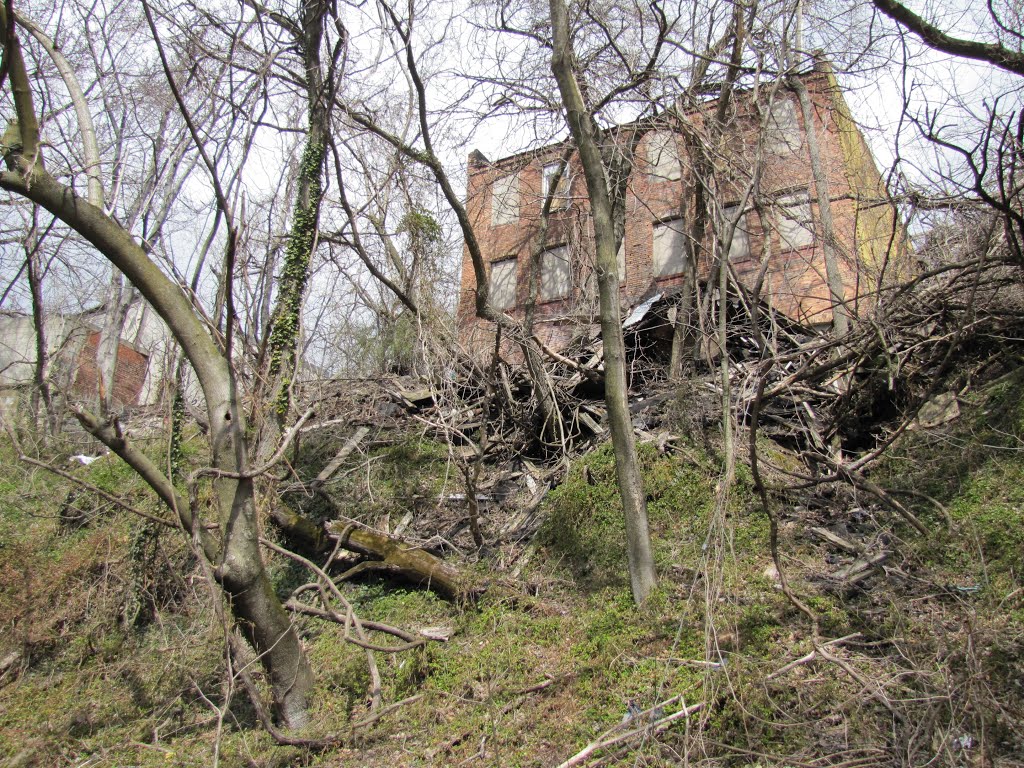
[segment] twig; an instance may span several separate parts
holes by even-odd
[[[940,501],[929,495],[919,491],[907,489],[891,489],[887,490],[890,494],[905,495],[923,499],[929,502],[939,510],[943,517],[948,529],[952,530],[954,527],[954,521],[948,509]]]
[[[536,344],[543,354],[549,357],[553,360],[579,372],[587,378],[596,379],[601,378],[601,372],[564,356],[553,350],[545,344],[536,334],[532,334],[530,338]]]
[[[388,714],[403,706],[416,702],[423,698],[427,694],[416,694],[384,707],[374,714],[356,723],[351,726],[354,730],[366,728],[372,725]]]
[[[241,472],[233,472],[213,467],[200,468],[192,473],[189,480],[190,485],[194,484],[200,477],[214,477],[239,480],[256,478],[267,472],[280,461],[290,444],[299,433],[303,424],[314,414],[314,406],[310,406],[285,434],[279,446],[271,458],[259,467]]]
[[[572,768],[585,762],[597,751],[645,736],[651,733],[663,731],[670,725],[678,720],[686,718],[704,708],[705,704],[701,702],[682,709],[669,715],[624,733],[607,737],[602,737],[589,744],[583,749],[558,766],[558,768]],[[635,717],[629,722],[635,722],[664,705],[659,705]],[[679,697],[674,697],[665,703],[675,701]]]
[[[38,467],[67,480],[99,496],[105,500],[133,514],[168,528],[180,529],[180,525],[172,521],[136,508],[119,498],[84,480],[45,462],[37,460],[23,454],[19,451],[18,460],[27,464]]]
[[[268,733],[279,745],[288,746],[298,746],[316,748],[324,748],[341,744],[346,740],[342,735],[320,738],[310,738],[289,736],[276,727],[271,716],[263,702],[259,691],[247,669],[243,666],[238,669],[237,674],[248,694],[258,719]],[[234,633],[229,633],[229,641],[233,652],[236,656],[245,652]]]
[[[346,627],[345,637],[346,641],[365,649],[386,652],[396,652],[426,644],[427,638],[419,639],[409,633],[379,622],[363,622],[355,613],[350,603],[342,594],[328,574],[311,561],[300,555],[261,538],[260,542],[266,547],[303,565],[317,575],[320,580],[319,585],[305,585],[297,589],[285,607],[292,611],[330,619]],[[293,598],[311,588],[316,588],[322,591],[322,587],[326,587],[338,602],[344,606],[346,613],[343,615],[330,608],[325,600],[323,610],[299,603]],[[358,633],[365,627],[398,637],[407,642],[406,646],[395,647],[379,646],[369,643],[364,637],[354,638],[349,635],[349,626],[355,626]]]
[[[833,465],[838,473],[845,478],[855,486],[873,495],[897,513],[916,530],[923,535],[928,535],[928,529],[919,519],[902,504],[880,487],[871,481],[855,472],[849,471],[841,465]]]
[[[758,466],[757,435],[758,418],[763,397],[767,374],[771,365],[771,361],[767,361],[758,372],[758,383],[751,409],[751,423],[748,446],[752,479],[764,513],[769,522],[769,547],[774,566],[779,576],[779,585],[784,595],[791,604],[807,617],[810,622],[814,639],[819,636],[819,624],[815,614],[793,591],[789,584],[779,555],[778,542],[778,520],[771,506]]]
[[[385,624],[360,619],[360,623],[365,629],[382,632],[401,638],[405,635],[414,639],[407,640],[403,645],[393,646],[385,646],[372,643],[346,635],[345,640],[352,644],[365,649],[387,653],[395,653],[413,649],[425,645],[429,637],[417,638],[395,627]],[[292,600],[284,604],[285,609],[292,612],[332,621],[343,626],[352,622],[351,618],[332,609],[328,608],[321,609]]]
[[[501,708],[498,714],[501,716],[507,714],[523,702],[526,697],[532,694],[546,689],[554,685],[575,677],[575,672],[559,677],[549,676],[539,683],[521,690],[513,694],[513,698]],[[449,739],[440,747],[433,750],[433,754],[450,751],[456,745],[466,740],[473,733],[472,729],[461,731]],[[495,697],[503,695],[503,691],[492,692],[489,697],[492,701]]]
[[[821,646],[817,646],[815,650],[825,660],[835,664],[864,688],[872,698],[881,704],[898,720],[903,721],[903,716],[897,712],[890,701],[878,690],[876,685],[867,679],[852,667],[844,660],[829,653]]]
[[[810,652],[799,658],[786,664],[768,675],[765,679],[772,680],[783,675],[788,672],[797,667],[813,661],[819,654],[819,648],[827,647],[841,644],[847,641],[862,637],[861,633],[855,633],[829,641],[813,648]]]

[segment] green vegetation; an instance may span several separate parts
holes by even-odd
[[[269,375],[271,379],[281,375],[282,379],[274,396],[274,407],[279,419],[286,415],[291,399],[291,378],[294,372],[296,345],[298,337],[303,297],[309,276],[309,264],[317,232],[322,194],[322,167],[326,150],[322,143],[311,140],[306,144],[300,164],[299,181],[300,194],[297,199],[292,227],[285,253],[283,270],[279,283],[279,297],[269,341],[270,357]]]
[[[1021,457],[1024,442],[1024,370],[1018,370],[963,398],[963,417],[940,429],[910,433],[886,456],[878,475],[889,487],[933,498],[938,504],[910,495],[916,509],[938,530],[953,525],[949,533],[958,544],[950,547],[948,537],[940,536],[918,549],[923,561],[933,567],[947,569],[950,583],[964,588],[999,581],[1002,588],[1024,586],[1024,461]]]
[[[540,541],[548,547],[551,560],[564,562],[581,584],[592,587],[625,584],[624,521],[615,479],[614,458],[610,444],[605,444],[573,465],[565,481],[549,494],[545,502],[546,521],[540,532]],[[718,475],[715,461],[701,448],[691,444],[675,454],[660,454],[652,444],[640,444],[638,453],[643,473],[656,562],[661,570],[683,563],[691,564],[698,561],[707,536],[709,520],[715,509],[715,491]],[[727,518],[742,518],[742,525],[733,528],[734,544],[748,551],[766,552],[767,526],[754,505],[748,472],[742,467],[729,497],[726,513]]]
[[[337,471],[324,490],[331,504],[324,504],[322,499],[289,498],[289,500],[317,519],[332,519],[340,515],[374,526],[384,515],[392,515],[396,524],[407,511],[421,511],[436,507],[441,493],[462,491],[462,479],[450,460],[447,447],[440,442],[418,437],[411,437],[380,447],[371,447],[366,457],[357,453]],[[334,456],[338,448],[331,435],[322,435],[308,441],[304,447],[305,459],[299,469],[311,481]]]
[[[77,526],[62,525],[59,512],[72,490],[61,480],[0,455],[0,655],[22,653],[17,673],[0,677],[0,762],[35,759],[39,765],[91,760],[97,765],[209,765],[215,750],[222,765],[313,766],[555,765],[622,719],[628,708],[704,703],[705,708],[657,737],[631,743],[608,765],[678,765],[678,755],[702,750],[729,766],[804,764],[825,752],[886,760],[907,746],[903,722],[919,724],[929,741],[910,741],[917,754],[959,754],[952,738],[967,734],[1004,751],[1020,737],[1015,723],[1024,675],[1024,600],[1020,600],[1024,463],[1017,448],[1024,429],[1017,379],[1008,377],[964,400],[961,420],[938,430],[909,432],[872,477],[889,488],[927,494],[943,505],[954,525],[949,535],[941,509],[921,496],[903,496],[938,534],[919,538],[882,510],[873,511],[871,536],[893,551],[890,574],[856,590],[830,584],[828,551],[804,534],[815,521],[778,504],[783,562],[792,587],[817,618],[822,641],[853,637],[828,649],[840,662],[811,661],[810,621],[781,593],[768,553],[768,524],[752,493],[748,469],[741,464],[724,509],[719,509],[719,458],[705,442],[683,444],[666,454],[647,444],[640,448],[661,585],[642,610],[633,608],[627,581],[610,445],[575,460],[563,483],[544,500],[537,551],[522,577],[532,594],[495,587],[473,605],[455,605],[426,590],[375,578],[340,585],[361,618],[414,630],[437,627],[449,640],[394,654],[376,653],[383,705],[418,696],[366,727],[351,728],[368,717],[372,683],[365,651],[345,641],[344,627],[307,618],[298,622],[318,679],[310,734],[339,734],[345,743],[325,751],[276,746],[260,727],[238,682],[224,676],[224,639],[209,591],[179,533],[158,531],[82,491],[78,505],[92,510]],[[375,446],[342,467],[326,488],[337,510],[369,523],[406,514],[433,515],[440,496],[461,489],[442,443],[415,436]],[[158,509],[145,487],[113,458],[72,471],[147,512]],[[334,455],[347,434],[309,436],[297,470],[313,478]],[[271,563],[282,594],[306,578],[294,565],[276,558]],[[500,579],[501,550],[477,564],[483,578]],[[182,474],[202,459],[188,439],[182,441]],[[767,443],[764,454],[776,467],[794,459]],[[373,632],[373,642],[394,642]]]

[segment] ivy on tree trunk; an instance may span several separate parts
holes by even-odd
[[[296,364],[296,348],[300,324],[303,298],[309,274],[309,267],[318,229],[319,211],[322,194],[321,170],[325,152],[323,142],[311,137],[308,141],[301,161],[298,198],[293,223],[286,250],[278,303],[269,342],[270,359],[269,374],[275,388],[273,406],[279,422],[286,416],[290,403],[291,384]]]

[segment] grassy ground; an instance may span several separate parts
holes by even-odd
[[[312,735],[340,734],[345,742],[327,751],[275,746],[257,724],[244,695],[224,672],[224,639],[211,596],[183,542],[83,493],[71,499],[65,482],[15,461],[8,445],[0,460],[0,658],[16,650],[21,662],[0,679],[0,766],[63,765],[553,766],[622,721],[628,710],[703,704],[687,719],[595,754],[604,765],[843,766],[879,765],[1012,766],[1023,751],[1024,607],[1021,590],[1024,413],[1018,379],[1007,379],[967,399],[959,422],[903,441],[875,478],[888,486],[932,497],[904,496],[935,533],[923,539],[866,501],[838,493],[776,499],[782,568],[821,626],[818,643],[849,637],[813,659],[811,623],[781,592],[769,553],[767,520],[755,501],[745,466],[726,498],[718,487],[721,459],[702,440],[667,456],[646,445],[642,455],[661,586],[646,607],[635,609],[629,598],[610,448],[604,446],[572,466],[565,482],[547,496],[534,556],[522,577],[531,594],[492,590],[475,605],[455,605],[421,589],[374,580],[342,587],[362,618],[414,629],[443,627],[452,637],[413,651],[377,655],[384,705],[419,696],[364,728],[370,684],[364,652],[345,642],[340,627],[312,620],[299,622],[318,680]],[[371,455],[372,515],[401,514],[405,498],[423,498],[448,487],[447,453],[435,444],[403,444]],[[851,559],[806,535],[812,525],[827,525],[860,543],[891,551],[886,568],[853,589],[827,578]],[[148,511],[158,510],[145,489],[113,458],[72,471]],[[361,510],[358,483],[346,479],[332,490]],[[274,575],[283,590],[297,578],[287,564],[274,561]],[[484,580],[495,577],[495,563],[485,557],[473,566]],[[59,446],[49,451],[55,463],[69,467]],[[69,522],[74,507],[88,511],[88,519]]]

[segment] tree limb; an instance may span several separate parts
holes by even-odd
[[[872,0],[873,4],[883,13],[922,39],[925,44],[934,49],[951,55],[984,62],[1018,75],[1024,75],[1024,54],[1010,50],[1000,45],[984,43],[950,36],[928,21],[894,0]]]

